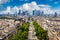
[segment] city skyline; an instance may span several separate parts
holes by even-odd
[[[59,5],[60,1],[58,0],[45,0],[47,1],[41,0],[0,0],[0,6],[1,10],[0,8],[0,14],[7,14],[5,13],[10,12],[12,14],[16,13],[17,10],[17,13],[19,9],[20,11],[20,9],[24,11],[25,10],[27,10],[31,13],[32,10],[37,10],[44,11],[46,13],[50,14],[54,14],[56,11],[59,15],[60,11],[60,7],[59,9],[60,5],[60,3]]]

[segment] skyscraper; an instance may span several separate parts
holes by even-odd
[[[57,12],[55,12],[54,17],[57,17]]]
[[[43,11],[40,13],[42,17],[44,15],[44,11]]]
[[[22,14],[21,13],[21,10],[19,10],[18,15]]]
[[[33,14],[31,15],[34,15],[35,14],[33,9]]]

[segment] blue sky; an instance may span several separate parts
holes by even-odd
[[[0,11],[6,9],[8,6],[12,7],[16,6],[20,6],[26,3],[30,3],[34,1],[38,4],[41,4],[50,5],[52,9],[60,9],[60,0],[0,0]]]

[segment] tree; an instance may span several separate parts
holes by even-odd
[[[47,40],[47,31],[44,30],[41,25],[37,25],[39,24],[35,21],[34,20],[33,24],[35,28],[36,33],[36,37],[37,36],[39,40]]]
[[[21,27],[20,25],[18,32],[17,31],[16,35],[13,36],[11,40],[27,40],[28,38],[28,30],[30,22],[29,24],[29,22],[25,22]]]

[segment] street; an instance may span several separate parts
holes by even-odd
[[[35,29],[33,26],[32,21],[30,21],[30,23],[28,35],[28,40],[37,40]]]

